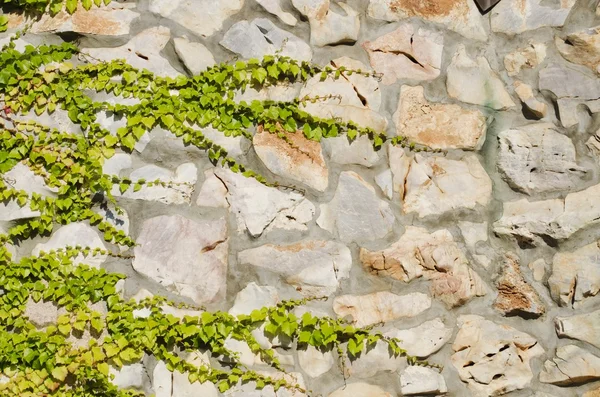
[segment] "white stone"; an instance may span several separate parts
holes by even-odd
[[[566,337],[583,341],[588,343],[600,349],[600,309],[589,313],[575,315],[568,317],[557,317],[554,319],[556,332],[559,337]]]
[[[215,174],[213,168],[204,171],[205,180],[201,187],[196,203],[199,206],[222,208],[230,208],[227,199],[228,190],[226,186]]]
[[[153,371],[152,376],[152,388],[156,395],[155,397],[172,397],[171,393],[173,388],[173,373],[167,369],[166,364],[162,361],[159,360],[156,365]]]
[[[337,233],[342,241],[346,242],[375,240],[383,237],[393,230],[395,218],[388,203],[378,198],[374,188],[368,184],[357,174],[351,171],[341,172],[335,195],[329,203],[321,205],[321,213],[316,223],[322,228],[332,233]]]
[[[351,84],[358,95],[363,105],[375,111],[380,109],[382,101],[382,97],[378,79],[377,79],[372,76],[364,74],[369,72],[369,67],[360,61],[346,56],[345,56],[334,59],[329,63],[333,69],[344,67],[348,70],[354,70],[352,71],[362,70],[363,74],[345,72],[343,78]]]
[[[529,269],[533,272],[532,273],[534,280],[540,282],[544,279],[546,272],[547,266],[546,261],[542,258],[540,258],[528,264]]]
[[[192,163],[186,163],[179,166],[174,172],[154,165],[147,165],[135,170],[130,174],[130,178],[133,182],[130,188],[123,193],[120,192],[118,185],[113,186],[112,194],[115,196],[120,196],[131,199],[141,200],[156,201],[168,204],[190,204],[193,192],[197,179],[197,167]],[[134,189],[135,182],[139,180],[144,180],[147,182],[153,182],[158,180],[167,184],[167,186],[156,185],[152,186],[143,185],[139,191],[135,192]]]
[[[367,342],[363,341],[364,348],[358,357],[352,360],[346,360],[343,368],[345,377],[365,379],[370,379],[380,373],[393,373],[397,372],[406,366],[406,359],[400,356],[393,355],[390,351],[389,345],[382,341],[376,342],[374,346],[367,346]]]
[[[420,218],[431,215],[439,215],[456,209],[474,209],[479,205],[484,206],[488,204],[491,198],[492,188],[491,180],[475,155],[471,154],[463,156],[461,160],[451,160],[444,157],[426,157],[418,154],[412,159],[404,184],[404,204],[403,209],[405,213],[416,212]]]
[[[458,222],[458,226],[465,241],[466,246],[470,250],[474,250],[476,245],[480,241],[488,241],[488,222],[477,223],[464,221]]]
[[[38,328],[46,327],[52,325],[56,325],[58,318],[58,307],[53,302],[49,301],[46,302],[41,300],[36,302],[31,298],[29,298],[26,304],[24,314],[31,323]]]
[[[563,0],[546,5],[543,0],[503,0],[491,10],[491,31],[504,33],[510,35],[519,34],[526,31],[533,30],[544,27],[562,27],[576,1],[577,0]],[[559,2],[558,6],[554,5]]]
[[[545,383],[549,383],[560,386],[565,386],[584,383],[600,379],[600,358],[575,345],[567,345],[556,348],[556,357],[552,360],[547,360],[544,364],[544,368],[540,374],[540,382]]]
[[[298,390],[292,390],[282,387],[276,392],[274,391],[273,386],[267,386],[262,389],[258,390],[255,382],[250,382],[244,383],[240,382],[240,383],[227,391],[222,395],[225,397],[308,397],[308,395]],[[287,373],[272,371],[257,371],[258,374],[268,377],[276,381],[279,379],[284,379],[288,384],[297,385],[303,389],[307,389],[302,374],[295,372],[287,372]]]
[[[87,53],[94,58],[91,62],[100,61],[110,61],[116,59],[125,59],[128,64],[139,69],[146,69],[160,76],[169,77],[176,77],[181,74],[171,66],[167,59],[163,58],[160,53],[166,45],[170,39],[170,30],[162,26],[145,29],[135,36],[126,44],[122,46],[111,48],[88,48],[82,49],[82,53]]]
[[[241,136],[227,136],[222,132],[208,126],[200,129],[204,137],[212,141],[213,143],[222,147],[226,150],[229,156],[236,157],[240,156],[246,153],[247,150],[244,147],[245,143],[249,142],[245,137]]]
[[[310,61],[312,57],[312,51],[309,45],[296,36],[286,31],[279,28],[269,20],[264,18],[257,18],[250,22],[245,20],[236,23],[226,32],[223,38],[220,42],[222,46],[246,59],[253,58],[257,58],[261,59],[266,55],[274,55],[277,51],[282,56],[287,56],[300,61]]]
[[[133,164],[131,155],[126,153],[116,153],[110,158],[105,160],[102,169],[103,174],[120,176],[122,171],[131,168]]]
[[[149,219],[143,223],[141,232],[137,239],[138,245],[134,248],[135,257],[132,264],[135,270],[179,294],[192,299],[199,304],[217,301],[224,298],[226,286],[228,246],[227,233],[227,226],[224,219],[212,221],[195,222],[178,215],[172,216],[160,216]]]
[[[570,138],[559,132],[553,124],[547,123],[536,123],[500,132],[498,136],[500,149],[497,166],[502,177],[514,190],[531,195],[543,192],[569,190],[575,188],[587,171],[582,167],[578,166],[576,159],[576,150]]]
[[[44,178],[36,174],[28,167],[21,163],[17,163],[13,168],[2,174],[2,178],[9,188],[17,190],[24,190],[30,196],[34,193],[39,194],[44,197],[49,197],[56,198],[57,189],[49,187],[45,184]],[[29,199],[22,208],[15,200],[9,201],[0,201],[0,221],[10,221],[40,216],[40,212],[36,210],[34,211],[30,209],[30,203]]]
[[[388,157],[390,169],[392,175],[393,191],[399,194],[402,202],[404,201],[405,197],[406,178],[410,170],[413,159],[412,157],[406,153],[405,149],[399,146],[392,145],[388,145]]]
[[[216,63],[212,54],[203,44],[189,41],[186,37],[179,37],[174,39],[174,45],[176,52],[186,67],[193,75],[197,75],[203,72],[207,69],[215,65]]]
[[[387,276],[407,282],[422,276],[426,279],[432,280],[431,289],[431,294],[446,304],[449,308],[462,305],[477,296],[482,296],[486,294],[486,289],[485,285],[477,273],[471,269],[465,256],[456,243],[448,230],[442,229],[430,234],[423,228],[408,226],[403,236],[390,247],[382,251],[371,251],[361,248],[360,253],[360,259],[365,269],[371,273]]]
[[[224,21],[241,10],[244,4],[244,0],[220,0],[217,4],[212,0],[150,0],[149,7],[149,11],[153,13],[169,19],[192,31],[194,34],[205,37],[210,36],[222,28]]]
[[[270,271],[280,275],[289,284],[300,288],[300,293],[305,296],[328,296],[337,290],[340,281],[349,277],[352,260],[350,250],[342,244],[330,241],[321,241],[308,240],[289,245],[275,245],[269,244],[254,248],[245,250],[238,253],[238,261],[240,265],[250,265]]]
[[[452,346],[454,353],[451,358],[452,363],[457,370],[461,381],[466,382],[473,396],[495,396],[526,388],[533,377],[530,360],[544,353],[543,349],[534,337],[506,325],[500,325],[476,315],[463,315],[458,318],[459,331]]]
[[[532,88],[528,85],[520,81],[515,81],[513,84],[515,91],[521,102],[534,116],[538,118],[542,118],[546,116],[548,109],[547,105],[543,102],[539,101],[534,95]]]
[[[387,169],[377,174],[375,178],[376,183],[387,198],[391,200],[393,197],[393,178],[391,170]]]
[[[343,386],[329,395],[328,397],[359,397],[357,396],[366,397],[393,397],[392,394],[385,391],[378,386],[360,382],[355,382]]]
[[[315,207],[311,202],[298,193],[294,192],[287,193],[271,187],[266,186],[255,180],[225,169],[216,168],[212,171],[225,188],[225,196],[217,196],[223,191],[215,190],[215,185],[211,182],[211,194],[208,198],[202,194],[198,199],[199,205],[222,206],[226,202],[231,213],[235,214],[239,232],[246,230],[254,237],[259,236],[265,232],[276,229],[293,230],[307,230],[306,224],[312,220],[315,212]],[[214,205],[210,205],[211,198],[215,199]]]
[[[330,4],[330,0],[291,0],[294,7],[308,18],[311,30],[310,44],[314,46],[322,46],[339,44],[344,43],[353,43],[357,40],[360,27],[359,13],[347,4],[340,2],[336,4],[344,11],[345,15],[340,14],[331,9]]]
[[[277,16],[281,21],[291,26],[295,26],[298,20],[290,13],[283,11],[281,4],[281,0],[254,0],[259,4],[268,12],[272,14]]]
[[[112,2],[106,6],[100,7],[92,7],[89,11],[80,6],[73,14],[69,14],[66,10],[62,10],[52,17],[49,13],[43,13],[40,19],[32,24],[29,32],[34,34],[45,33],[60,33],[71,32],[85,35],[104,36],[123,36],[129,34],[131,22],[140,15],[130,9],[136,5],[124,3]]]
[[[401,390],[403,395],[442,394],[447,392],[446,384],[443,376],[437,371],[426,367],[414,366],[409,366],[400,376]]]
[[[230,314],[236,316],[241,314],[250,315],[253,310],[259,310],[264,307],[274,307],[279,301],[279,297],[276,288],[267,286],[258,286],[255,282],[250,283],[236,295],[233,307],[229,311]]]
[[[364,41],[363,46],[369,55],[371,65],[376,72],[383,74],[382,83],[388,85],[394,84],[399,79],[408,79],[420,81],[434,79],[439,76],[442,62],[443,44],[443,34],[421,28],[416,28],[411,24],[404,24],[394,31],[379,37],[373,41]]]
[[[325,351],[323,352],[308,344],[306,350],[298,350],[298,362],[303,371],[311,378],[317,378],[329,371],[334,366],[334,359],[332,351]]]
[[[411,142],[427,146],[431,148],[445,150],[454,149],[479,150],[485,141],[487,127],[485,117],[480,111],[466,109],[454,104],[448,104],[432,103],[425,99],[423,86],[402,86],[397,110],[393,117],[396,128],[396,134],[407,138]]]
[[[190,384],[187,373],[181,373],[178,371],[174,371],[172,375],[173,376],[172,381],[172,397],[219,397],[220,395],[216,387],[213,383],[208,381],[203,383],[196,382]]]
[[[110,374],[116,376],[110,381],[120,389],[130,389],[143,390],[145,385],[149,383],[149,379],[143,364],[139,363],[124,366],[118,370],[110,366]]]
[[[353,164],[361,165],[367,167],[371,167],[379,161],[379,156],[373,147],[372,141],[366,135],[362,135],[351,142],[350,143],[347,136],[340,136],[332,138],[327,138],[322,140],[323,147],[329,155],[330,160],[335,163],[342,165]]]
[[[333,303],[333,307],[336,314],[342,319],[349,315],[352,319],[352,323],[358,327],[364,327],[370,325],[392,321],[406,317],[413,317],[429,309],[431,305],[431,299],[428,295],[421,293],[412,293],[404,295],[398,295],[385,291],[364,295],[344,295],[336,297]]]
[[[493,109],[500,110],[506,109],[515,106],[515,104],[506,90],[505,86],[497,73],[492,70],[486,58],[482,56],[478,56],[476,61],[469,57],[463,44],[461,44],[454,55],[450,64],[447,69],[447,77],[446,84],[449,96],[464,102],[477,105],[489,107]]]
[[[528,46],[516,50],[508,54],[504,58],[504,65],[509,76],[514,76],[520,73],[521,69],[526,68],[534,68],[543,62],[546,56],[546,52],[547,48],[545,44],[541,43],[529,42]]]
[[[68,247],[80,246],[83,248],[90,248],[92,252],[97,248],[103,250],[107,250],[102,240],[99,236],[96,230],[85,223],[78,222],[65,225],[54,231],[51,237],[47,242],[38,244],[32,249],[32,256],[38,256],[42,251],[47,253],[52,250],[62,249]],[[107,254],[90,255],[85,257],[80,252],[76,257],[72,258],[73,265],[85,264],[98,269],[102,263],[108,258]]]
[[[400,340],[399,346],[406,351],[409,356],[426,357],[440,350],[450,339],[454,329],[446,326],[440,318],[436,318],[432,320],[427,321],[416,327],[408,329],[399,330],[395,329],[385,333],[386,336],[396,338]]]
[[[473,1],[463,0],[447,0],[439,2],[424,2],[421,0],[408,0],[401,2],[394,0],[370,0],[368,11],[368,16],[372,18],[379,19],[392,22],[412,17],[419,17],[427,21],[437,23],[468,38],[483,41],[487,40],[487,33],[484,27],[484,18],[480,13],[476,5]]]

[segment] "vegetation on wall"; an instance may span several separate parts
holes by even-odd
[[[136,243],[96,210],[107,203],[119,208],[111,192],[116,185],[121,192],[163,182],[135,180],[102,173],[103,163],[119,151],[131,152],[144,133],[160,126],[188,144],[205,151],[212,162],[268,184],[267,180],[228,155],[227,151],[203,135],[201,128],[211,126],[227,136],[251,136],[250,130],[258,125],[286,140],[287,134],[301,133],[313,140],[345,134],[352,140],[359,135],[368,135],[377,149],[386,139],[385,134],[338,120],[317,118],[300,109],[302,102],[321,99],[304,98],[289,102],[261,101],[235,102],[234,91],[304,81],[314,76],[326,77],[370,73],[354,70],[325,68],[279,56],[218,65],[194,77],[165,78],[134,68],[121,60],[95,63],[72,44],[29,46],[22,52],[15,50],[15,37],[0,51],[0,173],[4,174],[20,163],[30,168],[58,193],[53,198],[16,189],[10,179],[0,174],[0,199],[39,212],[39,216],[15,222],[0,238],[0,373],[0,393],[4,396],[138,396],[140,392],[117,389],[109,380],[109,367],[139,362],[146,353],[164,362],[169,370],[187,373],[191,382],[214,382],[222,392],[241,382],[256,382],[256,386],[302,390],[299,385],[262,375],[240,364],[238,355],[224,346],[228,338],[244,341],[264,362],[285,373],[272,349],[261,347],[254,335],[257,329],[269,337],[287,337],[300,349],[308,345],[338,352],[341,360],[357,358],[367,347],[379,342],[387,343],[391,354],[406,357],[413,364],[419,363],[399,347],[399,341],[370,329],[359,329],[343,321],[304,314],[298,318],[293,310],[306,301],[289,301],[237,317],[224,312],[198,311],[199,315],[180,318],[163,312],[162,307],[176,304],[158,296],[138,302],[125,300],[118,292],[115,284],[125,276],[78,263],[95,255],[111,255],[129,261],[128,250]],[[37,236],[47,236],[59,225],[84,221],[97,228],[114,251],[74,247],[13,259],[10,246]],[[65,310],[56,324],[38,330],[25,315],[26,304],[30,302],[51,302]],[[64,110],[80,131],[70,132],[56,130],[32,120],[31,112],[40,115]],[[124,117],[128,122],[114,134],[100,125],[97,118],[103,111]],[[195,365],[185,360],[182,351],[205,351],[224,365]],[[93,100],[90,93],[104,92],[119,98],[137,98],[137,104],[125,105]],[[58,1],[18,1],[14,4],[42,11]],[[75,346],[73,335],[89,335],[88,345]],[[91,308],[93,303],[105,303],[105,313]],[[136,310],[149,309],[149,317],[136,316]],[[70,13],[77,2],[66,1]],[[82,1],[83,8],[89,8],[91,1]],[[406,143],[399,136],[392,143]]]

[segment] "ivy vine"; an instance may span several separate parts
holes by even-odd
[[[147,70],[135,69],[124,61],[96,62],[72,44],[28,46],[21,52],[15,49],[16,34],[0,53],[0,199],[39,212],[39,216],[17,221],[0,237],[0,368],[0,393],[4,396],[142,396],[141,392],[117,389],[110,381],[109,368],[137,362],[149,354],[164,362],[169,370],[187,373],[190,382],[213,382],[222,393],[241,382],[255,382],[258,389],[269,386],[304,391],[300,386],[285,380],[272,378],[245,367],[224,342],[230,338],[246,342],[250,349],[275,370],[285,372],[272,348],[261,347],[253,332],[259,330],[269,337],[286,336],[299,348],[309,346],[337,352],[341,360],[354,359],[375,342],[387,343],[392,355],[406,357],[411,364],[430,365],[406,354],[397,341],[369,328],[359,329],[341,320],[304,314],[296,317],[293,310],[307,301],[287,301],[243,315],[198,310],[198,316],[177,317],[162,310],[165,306],[181,306],[160,297],[139,301],[123,299],[116,286],[125,276],[75,262],[75,258],[110,255],[129,261],[128,248],[135,246],[134,240],[95,210],[108,202],[119,208],[111,192],[117,186],[120,193],[166,182],[136,180],[103,174],[102,165],[117,152],[131,152],[144,134],[159,126],[171,132],[185,143],[206,151],[210,161],[268,184],[266,179],[228,155],[227,151],[203,135],[202,128],[210,126],[228,136],[251,136],[251,129],[257,125],[286,139],[287,134],[301,133],[315,141],[344,134],[351,140],[366,134],[379,149],[387,139],[383,133],[348,122],[317,118],[302,110],[302,103],[322,98],[303,98],[288,102],[267,101],[235,102],[235,90],[301,82],[318,75],[323,80],[357,73],[371,77],[371,72],[320,66],[280,56],[217,65],[196,76],[171,78],[157,76]],[[86,247],[70,247],[14,260],[10,246],[36,236],[47,236],[59,225],[86,221],[100,231],[105,241],[118,247],[120,253]],[[19,190],[5,174],[18,164],[26,165],[57,193],[54,197]],[[25,315],[28,302],[52,302],[65,311],[54,324],[39,330]],[[81,132],[62,132],[26,118],[30,110],[38,114],[66,111],[70,120],[80,128]],[[176,352],[206,350],[213,359],[228,363],[224,366],[194,365]],[[96,119],[104,111],[126,118],[126,125],[113,134]],[[104,92],[120,98],[137,98],[137,104],[127,105],[92,100],[89,92]],[[18,1],[12,3],[43,10],[60,1]],[[75,347],[71,336],[84,332],[91,334],[88,346]],[[106,305],[103,313],[90,308],[95,302]],[[407,144],[403,138],[395,137],[392,144]],[[149,309],[149,316],[136,315],[140,309]],[[66,1],[70,13],[78,2]],[[83,8],[89,8],[91,1],[82,1]]]

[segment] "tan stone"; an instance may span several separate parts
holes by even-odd
[[[565,386],[589,382],[595,380],[600,379],[600,358],[577,346],[573,345],[568,345],[557,348],[555,358],[544,363],[544,368],[540,374],[540,382],[545,383],[549,383],[560,386]]]
[[[513,253],[508,252],[505,256],[504,264],[502,267],[502,273],[496,284],[498,291],[498,296],[494,303],[494,308],[498,310],[507,316],[517,315],[526,318],[535,318],[545,314],[545,307],[536,291],[530,284],[526,282],[521,272],[519,265],[519,258]]]
[[[277,134],[264,130],[260,125],[253,139],[254,148],[258,156],[269,170],[278,176],[305,184],[319,191],[324,191],[328,185],[328,171],[323,157],[320,143],[307,139],[301,130],[291,134],[280,127],[281,133],[285,134],[286,140],[282,139]]]
[[[538,118],[542,118],[546,116],[548,108],[546,104],[542,102],[535,98],[532,88],[527,84],[520,81],[516,81],[513,83],[515,90],[515,92],[523,104],[534,116]]]
[[[514,76],[520,73],[522,68],[534,68],[544,61],[546,54],[546,45],[541,43],[530,42],[528,46],[519,49],[506,55],[504,58],[504,65],[509,76]]]
[[[445,229],[429,234],[425,229],[416,227],[408,226],[404,235],[389,248],[382,251],[370,251],[361,247],[360,258],[364,268],[371,273],[387,276],[407,282],[422,276],[432,281],[431,290],[433,296],[439,299],[449,307],[462,305],[476,296],[482,296],[486,294],[486,289],[480,277],[469,267],[467,259],[454,240],[450,232]]]
[[[392,394],[385,391],[378,386],[372,385],[365,383],[358,382],[356,383],[351,383],[347,385],[343,386],[329,395],[329,397],[359,397],[357,396],[366,397],[392,397]]]
[[[480,111],[466,109],[454,104],[443,104],[431,103],[425,99],[423,86],[402,86],[397,112],[393,115],[397,134],[407,137],[410,141],[436,149],[458,149],[477,150],[483,145],[487,129],[484,115]]]
[[[600,309],[589,313],[575,315],[568,317],[555,317],[555,326],[556,332],[559,337],[566,337],[583,341],[588,343],[600,349]]]
[[[578,64],[586,66],[596,73],[600,74],[600,25],[586,30],[570,34],[564,40],[556,36],[555,43],[557,48],[563,57],[569,61]]]
[[[596,388],[598,389],[591,390],[583,394],[582,397],[600,397],[600,388]],[[600,15],[600,3],[597,12],[597,14]]]

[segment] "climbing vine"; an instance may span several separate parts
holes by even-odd
[[[302,104],[324,98],[300,98],[290,102],[265,101],[235,102],[234,91],[300,82],[316,76],[337,78],[356,73],[371,77],[371,72],[319,66],[279,56],[217,65],[194,77],[159,77],[149,71],[136,69],[123,61],[97,62],[72,44],[28,46],[22,52],[15,49],[16,34],[0,53],[0,200],[30,209],[40,215],[15,222],[0,238],[0,372],[0,391],[3,396],[140,396],[141,392],[117,389],[110,381],[109,368],[137,362],[149,354],[164,362],[168,370],[186,373],[191,382],[212,382],[223,392],[241,382],[255,382],[258,389],[268,386],[303,391],[301,387],[283,378],[275,379],[245,367],[225,343],[230,339],[244,341],[252,352],[277,371],[285,372],[273,349],[261,345],[254,336],[257,330],[271,338],[286,337],[299,348],[309,346],[338,352],[341,360],[354,359],[375,343],[388,343],[391,354],[406,357],[412,364],[424,364],[407,355],[397,341],[371,329],[359,329],[341,320],[294,313],[307,300],[287,301],[240,316],[188,307],[198,315],[174,316],[163,309],[176,304],[160,297],[136,301],[123,299],[116,285],[124,276],[86,265],[86,260],[96,255],[109,255],[124,261],[131,259],[128,250],[136,243],[97,209],[109,203],[120,211],[111,191],[137,191],[144,186],[165,185],[164,181],[133,180],[103,173],[104,162],[119,152],[132,152],[142,136],[158,126],[172,133],[185,143],[205,151],[212,162],[267,184],[266,179],[228,155],[227,151],[202,134],[202,128],[210,126],[228,136],[250,136],[256,125],[283,138],[300,132],[313,141],[344,134],[351,140],[366,134],[379,149],[387,138],[384,134],[345,121],[317,118],[302,110]],[[113,251],[76,246],[14,259],[10,247],[34,236],[48,236],[57,225],[86,221],[100,231],[105,241],[117,248]],[[47,196],[18,189],[6,173],[21,163],[40,176],[55,194]],[[55,324],[39,329],[26,317],[27,302],[54,302],[63,312]],[[32,120],[31,111],[38,115],[63,111],[79,130],[67,133]],[[126,118],[126,125],[113,133],[98,123],[98,116],[104,112]],[[205,351],[222,365],[193,364],[182,352]],[[135,99],[135,105],[93,100],[90,92]],[[58,1],[24,1],[11,2],[34,7],[51,6]],[[87,345],[76,346],[73,335],[90,335]],[[404,139],[396,136],[391,143],[406,144]],[[85,9],[90,7],[90,1],[81,1]]]

